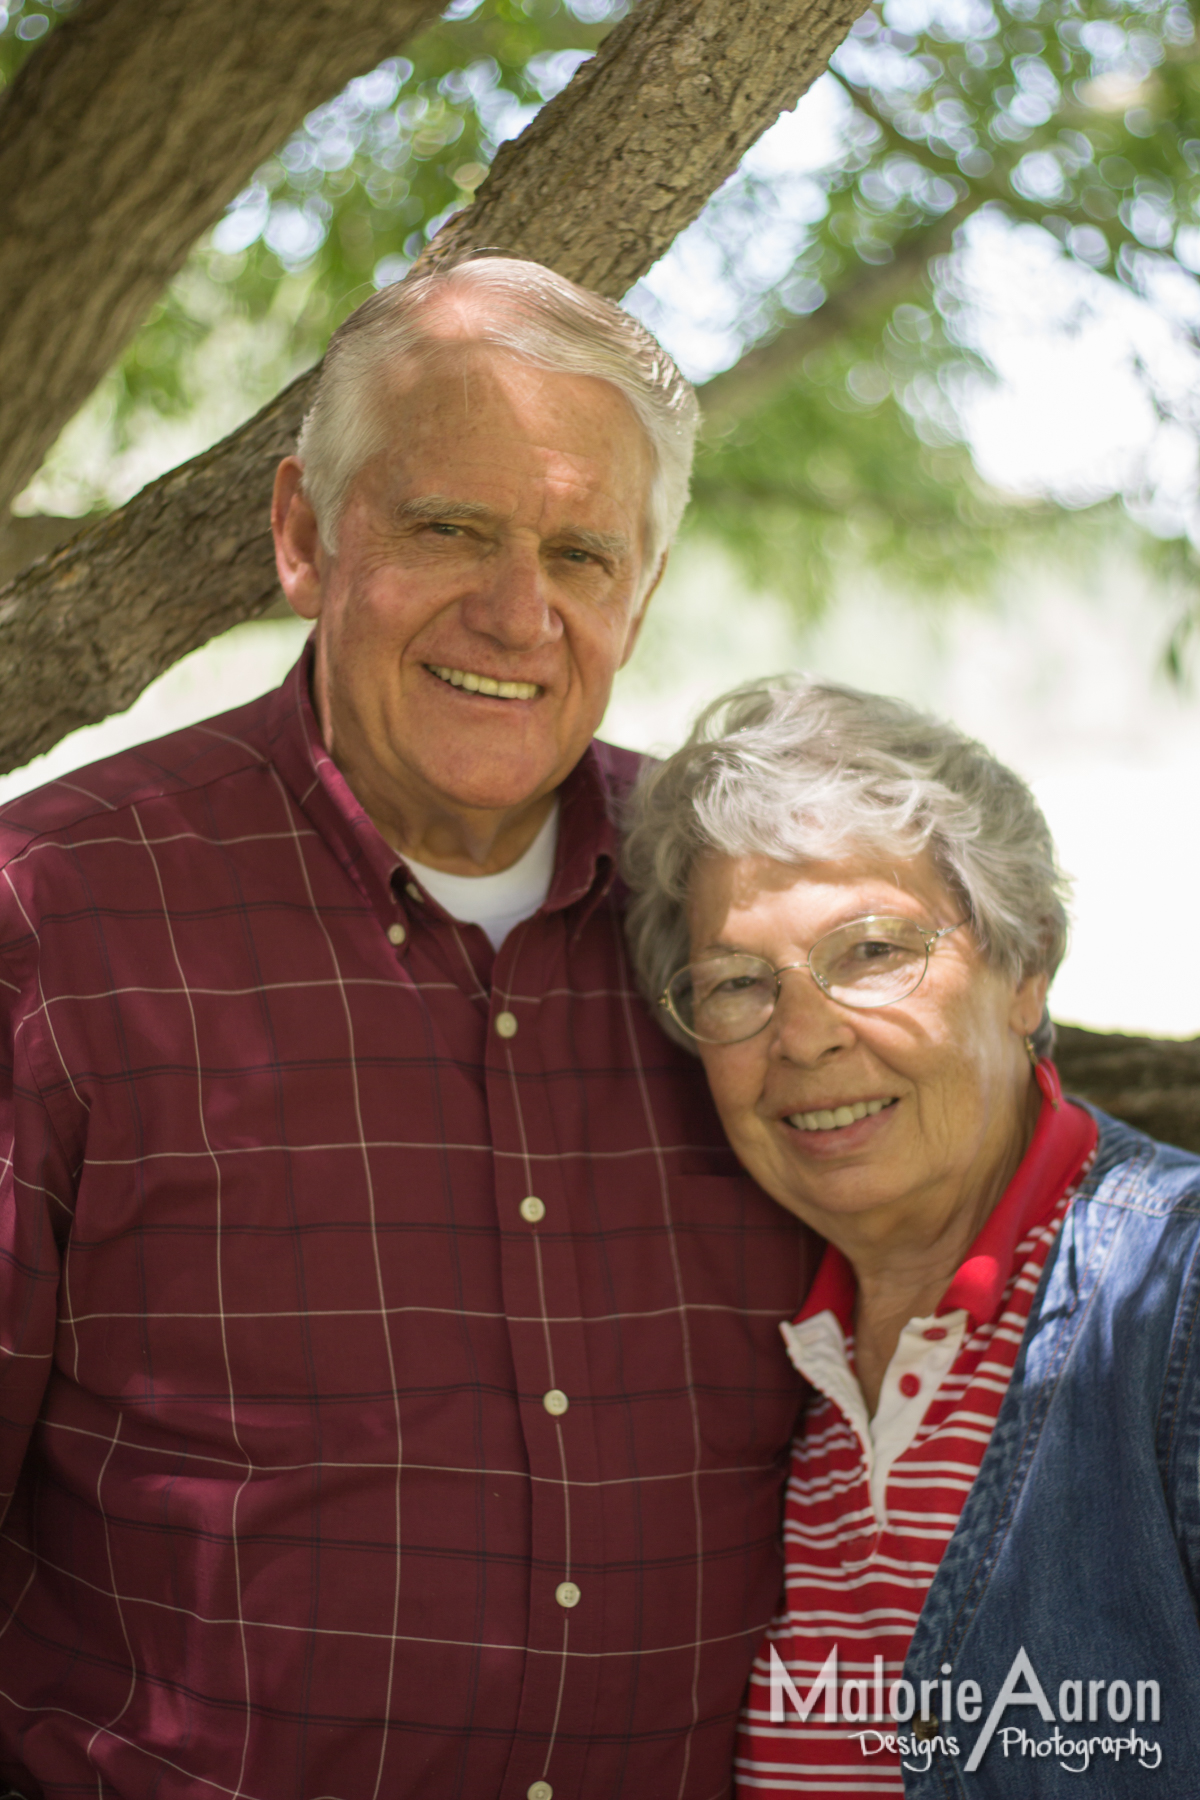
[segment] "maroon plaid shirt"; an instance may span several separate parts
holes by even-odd
[[[597,744],[564,787],[558,865],[547,905],[494,955],[478,928],[457,926],[413,885],[321,748],[301,666],[276,695],[55,783],[0,813],[0,1487],[14,1495],[0,1534],[0,1773],[44,1796],[475,1800],[705,1800],[728,1793],[734,1720],[755,1647],[778,1602],[780,1484],[798,1397],[776,1327],[802,1300],[809,1255],[800,1230],[735,1169],[693,1059],[669,1044],[630,987],[614,885],[611,800],[631,776],[631,756]]]

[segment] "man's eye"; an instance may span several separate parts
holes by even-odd
[[[430,521],[427,528],[438,535],[453,538],[461,535],[462,528],[458,525],[447,521]]]

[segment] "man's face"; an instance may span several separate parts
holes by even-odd
[[[645,568],[643,537],[651,464],[645,435],[621,393],[603,380],[545,372],[490,348],[451,348],[420,373],[394,381],[395,432],[390,449],[359,472],[341,520],[336,558],[316,550],[311,580],[289,596],[297,610],[317,618],[317,699],[329,747],[366,807],[379,821],[435,809],[514,812],[552,792],[578,762],[603,715],[614,675],[634,647]]]

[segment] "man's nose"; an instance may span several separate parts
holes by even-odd
[[[500,546],[482,565],[461,608],[463,621],[470,630],[489,637],[506,650],[531,650],[560,637],[563,623],[551,603],[551,583],[536,548],[519,543]]]
[[[805,964],[785,969],[781,974],[779,997],[768,1028],[771,1056],[811,1068],[830,1055],[853,1045],[856,1035],[852,1014],[829,997],[821,988]]]

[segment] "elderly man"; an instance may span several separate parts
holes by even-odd
[[[797,1404],[775,1323],[796,1310],[808,1263],[797,1229],[736,1170],[705,1097],[699,1065],[664,1039],[633,996],[623,948],[614,823],[634,759],[592,741],[685,502],[695,401],[666,356],[619,310],[535,266],[485,258],[377,294],[340,330],[297,451],[279,470],[274,513],[281,584],[315,631],[307,653],[279,693],[19,799],[1,816],[2,1489],[12,1496],[0,1541],[0,1770],[24,1792],[48,1797],[482,1800],[701,1800],[727,1791],[733,1723],[755,1646],[777,1602],[781,1468]]]

